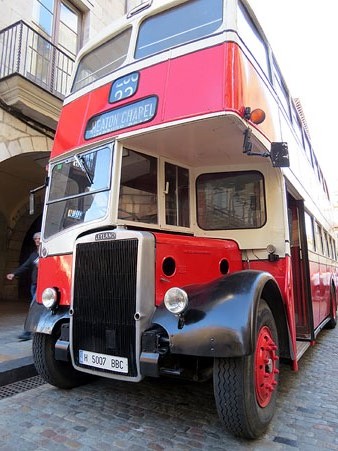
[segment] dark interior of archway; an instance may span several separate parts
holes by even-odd
[[[34,221],[28,230],[23,241],[20,254],[20,265],[27,259],[35,247],[34,242],[32,238],[35,233],[41,231],[42,215],[39,215]],[[26,273],[20,276],[18,283],[18,295],[20,300],[25,300],[30,301],[30,292],[31,276],[30,272],[26,272]]]

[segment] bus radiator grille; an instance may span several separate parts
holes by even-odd
[[[136,287],[138,239],[125,239],[108,241],[84,243],[78,244],[76,248],[76,258],[74,278],[72,333],[71,341],[75,363],[80,367],[86,366],[79,363],[79,350],[83,350],[115,356],[128,358],[129,364],[128,376],[133,377],[137,375],[136,358],[136,328],[134,316],[136,307]],[[107,372],[107,370],[95,368],[100,372]]]

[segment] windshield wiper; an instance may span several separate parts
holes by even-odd
[[[86,175],[91,185],[93,185],[93,179],[84,160],[84,159],[82,156],[74,155],[74,158],[77,163],[81,169]]]

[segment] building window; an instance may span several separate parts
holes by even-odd
[[[80,37],[81,15],[80,11],[75,8],[72,4],[65,0],[34,0],[33,19],[44,34],[48,35],[49,39],[58,47],[65,51],[70,56],[74,58],[76,55],[80,47]]]

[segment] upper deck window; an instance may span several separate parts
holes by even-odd
[[[244,8],[242,4],[240,4],[240,8],[238,10],[238,16],[237,16],[239,36],[243,42],[255,59],[268,79],[270,79],[270,74],[267,47],[265,43],[263,38],[250,17]]]
[[[80,60],[74,80],[72,88],[72,92],[76,91],[86,86],[96,80],[112,72],[122,65],[126,58],[129,46],[131,32],[131,28],[125,30],[86,55]]]
[[[223,0],[213,0],[211,8],[210,4],[210,0],[193,0],[183,4],[147,19],[141,25],[137,42],[135,54],[135,59],[143,58],[160,52],[176,46],[200,39],[213,33],[219,28],[223,20]]]

